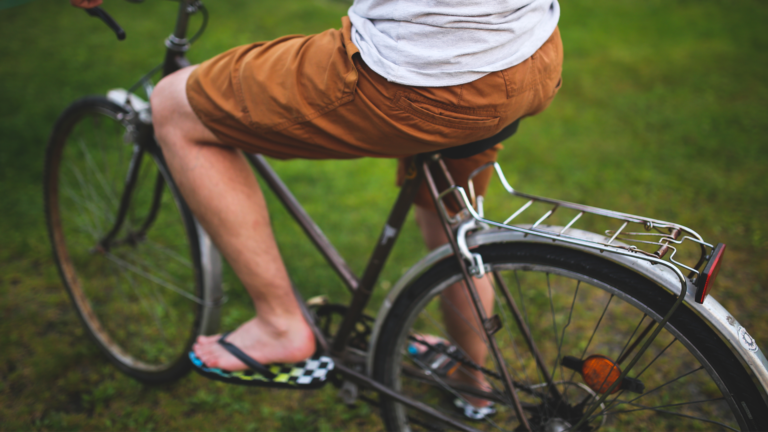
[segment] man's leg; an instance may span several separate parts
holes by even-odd
[[[263,364],[301,361],[312,355],[315,349],[314,337],[300,310],[273,235],[265,202],[256,178],[246,160],[238,150],[220,146],[220,141],[198,118],[189,104],[186,93],[186,81],[194,67],[189,67],[164,78],[155,89],[151,99],[155,133],[178,187],[192,211],[233,268],[253,300],[257,315],[229,335],[226,339]],[[200,336],[194,347],[195,352],[206,365],[232,371],[246,369],[245,365],[230,354],[217,342],[219,336]]]
[[[443,312],[443,320],[450,336],[475,363],[484,365],[488,350],[485,338],[480,336],[483,332],[464,282],[459,282],[445,289],[441,295],[441,308]],[[448,242],[438,214],[434,210],[416,205],[416,219],[428,248],[432,250]],[[479,279],[474,279],[475,285],[480,296],[487,316],[491,316],[493,311],[494,293],[490,278],[487,276]],[[454,378],[474,386],[491,390],[482,372],[461,367]],[[467,401],[478,407],[487,405],[488,401],[472,397],[466,396]]]

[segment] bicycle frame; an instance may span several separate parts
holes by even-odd
[[[453,193],[464,212],[476,220],[488,222],[475,212],[462,189],[456,186],[439,154],[419,155],[408,168],[409,172],[377,241],[362,276],[358,278],[338,252],[262,156],[248,154],[247,158],[341,279],[352,294],[352,300],[333,339],[329,342],[313,320],[307,319],[320,344],[335,359],[337,370],[344,378],[391,398],[433,417],[459,430],[476,430],[448,417],[428,406],[391,389],[354,369],[367,360],[348,348],[347,344],[369,301],[376,283],[406,219],[419,187],[426,182],[436,208],[441,209],[439,216],[455,259],[459,265],[475,311],[504,384],[505,394],[492,393],[451,384],[459,391],[509,404],[513,407],[524,431],[531,429],[516,391],[522,386],[513,382],[493,335],[500,327],[495,317],[487,317],[473,279],[477,271],[484,272],[481,262],[468,265],[464,231],[455,232],[453,225],[458,221],[447,214],[441,201],[448,193]],[[136,121],[137,139],[114,225],[96,246],[107,250],[112,246],[142,238],[156,218],[164,184],[161,176],[156,179],[152,203],[146,218],[138,232],[128,234],[125,239],[114,240],[123,223],[138,176],[143,156],[147,152],[157,155],[162,152],[155,140],[152,125]],[[190,48],[186,36],[190,16],[203,6],[197,0],[181,0],[174,31],[165,42],[167,48],[162,69],[164,76],[190,65],[184,54]],[[496,272],[491,273],[543,375],[551,398],[558,403],[562,398],[506,285]],[[683,282],[682,292],[673,306],[623,371],[621,377],[606,391],[606,396],[628,372],[661,330],[685,297],[686,286]],[[432,165],[437,167],[449,186],[442,192],[438,191],[431,169]],[[598,407],[603,398],[584,414],[582,422]],[[643,334],[649,333],[652,327],[648,327]],[[428,381],[433,378],[426,376],[421,378]],[[629,352],[637,347],[638,339]]]
[[[367,377],[343,365],[345,361],[355,360],[355,356],[347,351],[347,343],[356,323],[360,320],[384,265],[401,230],[418,189],[423,181],[427,182],[432,197],[436,204],[440,197],[428,165],[436,162],[451,188],[455,185],[439,154],[420,156],[412,166],[386,222],[361,278],[356,278],[347,264],[261,155],[247,155],[247,158],[332,267],[344,282],[353,295],[347,312],[330,346],[330,352],[339,364],[339,369],[343,374],[357,382],[385,394],[463,430],[465,426],[457,423],[428,407],[414,405],[415,401],[403,401],[404,396],[398,394]],[[501,353],[492,336],[497,329],[492,326],[493,320],[487,317],[472,278],[460,252],[458,244],[449,220],[441,214],[441,222],[464,276],[476,312],[480,318],[487,338],[490,342],[492,354],[503,377],[507,393],[522,424],[530,430],[523,412],[523,407],[516,393],[515,386],[504,364]],[[549,389],[556,402],[561,397],[546,369],[542,369],[546,377]],[[328,343],[314,322],[310,322],[321,344],[327,348]],[[528,332],[527,341],[534,349],[538,364],[543,367],[544,363]],[[478,395],[498,399],[498,395],[477,391]],[[508,301],[512,298],[507,288],[503,286],[505,297]]]
[[[333,356],[338,370],[344,377],[442,421],[458,430],[471,431],[476,430],[444,415],[428,405],[403,395],[344,365],[351,357],[345,350],[347,341],[369,300],[376,282],[406,218],[423,177],[421,168],[415,177],[408,178],[402,188],[362,277],[358,279],[338,252],[301,206],[282,181],[261,155],[246,155],[248,159],[326,259],[352,293],[353,298],[339,330],[330,344],[315,323],[308,319],[321,346]],[[156,181],[151,207],[139,231],[127,235],[125,239],[114,239],[125,219],[145,153],[160,154],[161,150],[154,138],[153,126],[136,121],[132,125],[139,129],[134,151],[130,163],[114,224],[96,246],[105,250],[122,243],[140,239],[151,226],[157,216],[164,183],[159,175]],[[190,65],[185,55],[189,47],[186,35],[190,16],[202,6],[197,0],[180,0],[175,30],[166,40],[165,44],[167,49],[162,67],[163,77]],[[450,231],[450,225],[444,220],[445,228]],[[363,365],[364,359],[356,363]],[[480,396],[486,393],[477,391]],[[473,296],[478,299],[476,291]]]

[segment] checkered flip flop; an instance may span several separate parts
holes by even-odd
[[[314,389],[322,387],[327,381],[329,372],[333,370],[335,365],[331,358],[323,355],[317,354],[306,360],[292,364],[282,364],[278,363],[267,365],[263,365],[252,358],[235,346],[224,339],[230,333],[225,333],[218,341],[225,349],[251,368],[243,371],[227,371],[217,368],[208,367],[199,359],[193,351],[189,351],[189,357],[196,372],[210,379],[241,385],[294,389]]]
[[[497,413],[493,402],[490,402],[488,406],[478,408],[459,398],[455,398],[453,402],[455,407],[462,412],[465,417],[471,420],[480,421],[492,416]]]

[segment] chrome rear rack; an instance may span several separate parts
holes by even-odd
[[[693,285],[701,274],[702,264],[709,261],[715,249],[693,230],[679,224],[558,200],[521,193],[511,187],[498,163],[492,162],[479,167],[468,178],[469,197],[463,187],[453,185],[438,195],[438,209],[450,223],[457,225],[457,244],[463,258],[470,262],[469,272],[477,277],[487,272],[481,254],[471,252],[467,247],[466,237],[469,231],[482,227],[492,227],[520,232],[529,235],[596,250],[602,253],[612,253],[635,258],[668,268],[676,275],[680,283],[680,290],[675,301],[665,313],[661,315],[657,325],[623,370],[618,378],[585,413],[588,417],[627,375],[687,297],[688,287]],[[485,217],[484,200],[482,196],[476,196],[472,179],[478,174],[493,166],[504,188],[511,197],[524,200],[520,207],[501,222]],[[465,204],[466,210],[450,218],[444,200],[450,194]],[[606,236],[601,239],[594,237],[585,238],[584,231],[595,231],[594,224],[604,226],[609,223],[608,229],[602,229]],[[693,246],[693,251],[680,253],[683,246]],[[561,226],[558,220],[563,213],[569,213]],[[587,226],[577,229],[573,228],[577,222]],[[541,207],[543,214],[534,211],[533,207]],[[525,223],[526,216],[533,223]],[[688,271],[688,276],[683,275],[683,271]],[[675,258],[679,253],[683,259]]]
[[[709,259],[715,246],[706,242],[697,232],[680,224],[559,200],[518,192],[510,185],[498,163],[492,162],[480,167],[469,176],[468,183],[469,195],[461,186],[453,186],[439,193],[439,210],[454,225],[470,218],[481,225],[516,231],[553,240],[632,257],[670,268],[678,277],[682,285],[682,293],[686,292],[686,279],[694,283],[704,265]],[[473,180],[479,173],[493,166],[502,185],[509,195],[522,200],[522,204],[509,217],[489,219],[485,216],[484,197],[475,195]],[[465,204],[467,210],[453,217],[449,217],[444,200],[450,193]],[[597,241],[573,235],[578,221],[582,230],[593,231],[598,224],[605,235],[604,241]]]

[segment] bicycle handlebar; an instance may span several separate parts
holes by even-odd
[[[124,40],[126,36],[125,32],[119,24],[107,13],[100,7],[96,5],[96,7],[85,9],[85,12],[89,15],[93,17],[98,17],[114,31],[119,41],[120,40]]]

